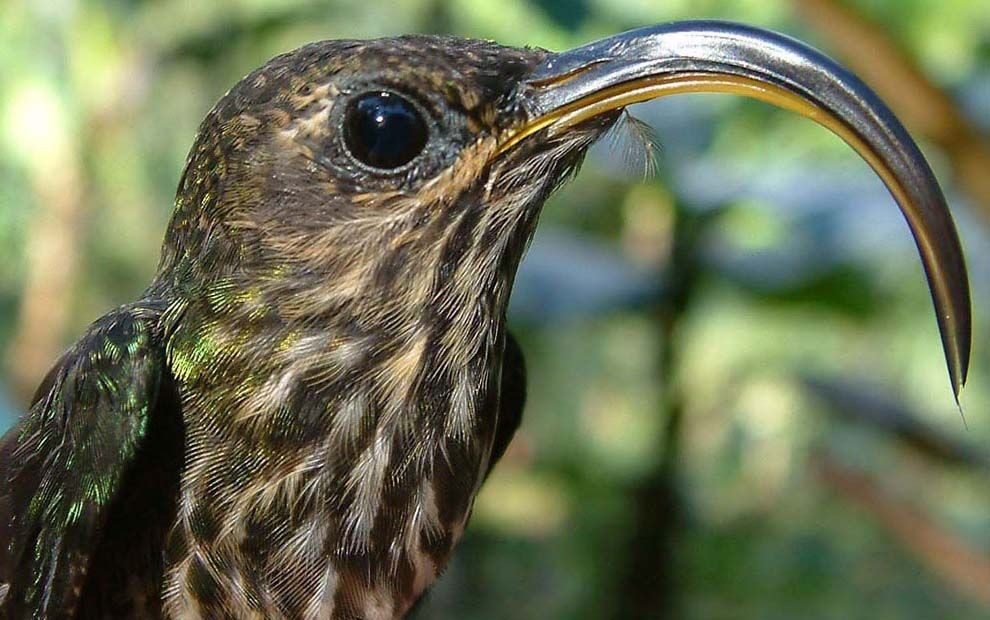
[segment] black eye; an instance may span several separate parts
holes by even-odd
[[[428,129],[420,113],[410,101],[394,93],[383,91],[360,95],[350,102],[344,116],[343,136],[346,147],[355,158],[366,165],[383,169],[394,169],[408,163],[422,151],[428,139]]]

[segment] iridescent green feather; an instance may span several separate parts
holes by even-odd
[[[15,577],[6,598],[11,608],[0,610],[13,617],[51,617],[67,615],[77,601],[86,563],[100,540],[101,529],[122,478],[141,445],[157,395],[164,357],[153,336],[159,313],[145,306],[124,306],[94,323],[84,337],[64,355],[49,377],[49,384],[15,432],[15,445],[2,492],[15,518],[7,548],[0,551],[0,570],[11,572]]]

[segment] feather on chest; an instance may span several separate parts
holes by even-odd
[[[167,551],[166,608],[171,615],[213,617],[231,610],[262,617],[391,617],[412,603],[438,575],[461,534],[488,463],[496,424],[503,335],[501,321],[463,316],[443,329],[417,329],[390,338],[351,330],[230,328],[219,322],[199,322],[195,328],[175,332],[171,356],[177,369],[187,426],[187,450],[177,518]],[[452,337],[477,343],[466,357],[464,347],[445,347]],[[209,365],[197,365],[196,355],[209,356]],[[471,324],[480,328],[467,336]]]

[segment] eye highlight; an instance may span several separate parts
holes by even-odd
[[[406,98],[389,91],[376,91],[356,96],[348,105],[343,118],[343,138],[345,146],[353,157],[367,166],[385,170],[398,168],[408,163],[422,152],[428,140],[428,128],[418,108]]]

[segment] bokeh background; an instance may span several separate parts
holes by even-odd
[[[421,618],[986,618],[990,613],[990,360],[988,353],[990,216],[990,8],[985,0],[309,0],[267,1],[3,0],[0,17],[0,429],[12,423],[53,359],[92,319],[139,294],[153,273],[181,167],[200,119],[237,79],[275,54],[316,39],[442,32],[562,49],[626,29],[668,20],[707,17],[733,19],[776,29],[811,42],[852,67],[881,93],[920,141],[945,185],[969,256],[976,308],[974,365],[963,400],[968,427],[953,403],[927,289],[907,228],[881,184],[845,144],[810,122],[754,102],[723,96],[688,96],[636,106],[634,113],[654,127],[662,143],[657,174],[643,176],[644,159],[621,135],[596,147],[580,176],[551,201],[514,293],[511,321],[529,360],[531,391],[522,431],[480,496],[470,528],[453,565],[417,615]]]

